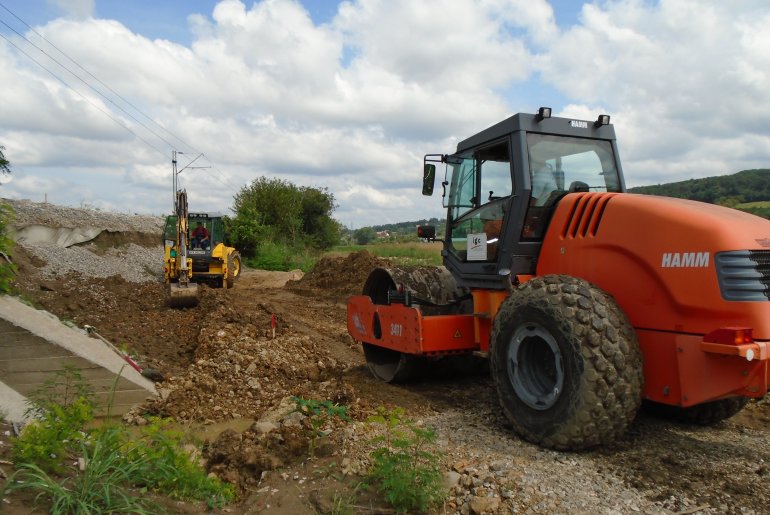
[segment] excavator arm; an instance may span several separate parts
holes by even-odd
[[[187,195],[185,190],[178,190],[176,201],[177,228],[175,243],[176,250],[175,255],[171,256],[171,266],[173,271],[171,275],[176,277],[169,282],[169,297],[168,302],[171,307],[192,307],[198,305],[198,285],[190,281],[192,274],[192,259],[188,257],[188,215]]]

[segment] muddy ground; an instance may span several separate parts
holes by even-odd
[[[55,277],[43,277],[37,272],[45,263],[20,246],[12,256],[20,268],[16,287],[28,299],[61,318],[94,326],[101,335],[133,352],[142,365],[159,370],[166,379],[157,386],[168,392],[164,400],[149,401],[128,417],[137,424],[145,414],[170,416],[203,439],[208,470],[238,486],[241,498],[222,513],[391,513],[379,494],[361,488],[377,426],[366,421],[379,407],[402,408],[415,423],[435,428],[450,495],[438,513],[769,513],[770,411],[767,402],[753,402],[737,416],[710,428],[682,426],[641,413],[625,437],[608,447],[575,454],[541,449],[516,438],[502,417],[488,376],[483,373],[465,377],[439,378],[403,386],[384,385],[368,374],[360,346],[346,334],[345,299],[359,292],[369,271],[383,262],[365,253],[321,261],[310,274],[245,270],[233,290],[202,288],[200,304],[193,309],[168,309],[161,280],[134,284],[118,277],[96,278],[71,273]],[[330,434],[315,442],[315,457],[309,458],[308,421],[292,411],[290,396],[331,401],[347,406],[351,422],[336,420],[326,427]],[[207,512],[202,506],[174,503],[169,511]]]

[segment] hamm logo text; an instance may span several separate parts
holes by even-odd
[[[708,267],[710,259],[710,252],[686,252],[684,253],[663,253],[661,266],[665,268],[693,268]]]

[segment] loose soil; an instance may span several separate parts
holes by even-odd
[[[345,298],[359,293],[371,269],[389,264],[362,251],[343,258],[324,258],[304,278],[300,272],[270,272],[245,269],[232,290],[201,288],[199,306],[183,309],[168,309],[162,280],[134,284],[119,277],[95,278],[77,273],[45,278],[36,271],[45,264],[28,249],[18,246],[12,257],[19,267],[16,288],[26,300],[80,326],[93,325],[99,334],[133,353],[143,366],[157,369],[165,378],[158,385],[167,395],[138,407],[127,418],[130,423],[141,423],[146,414],[169,416],[205,441],[203,456],[209,471],[238,486],[241,500],[220,512],[300,514],[340,512],[391,513],[379,494],[361,487],[378,426],[366,421],[380,405],[390,410],[400,406],[414,423],[435,428],[451,493],[439,513],[618,513],[641,512],[696,513],[767,513],[770,499],[766,485],[770,460],[770,409],[767,402],[752,402],[738,416],[709,428],[692,428],[641,414],[626,435],[611,446],[580,453],[565,453],[541,449],[516,438],[502,416],[488,374],[438,378],[403,386],[384,385],[368,373],[360,346],[346,334]],[[324,427],[326,436],[314,438],[309,419],[291,411],[296,407],[290,396],[331,401],[347,406],[351,422],[334,419]],[[103,236],[97,248],[133,243],[150,246],[147,236]],[[175,502],[168,511],[206,513],[204,506]],[[29,509],[24,499],[12,498],[12,504]]]

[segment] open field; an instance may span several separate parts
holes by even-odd
[[[340,246],[336,247],[325,255],[336,257],[343,257],[353,252],[365,250],[373,255],[378,257],[391,259],[395,264],[402,265],[430,265],[437,266],[441,264],[441,258],[442,242],[411,242],[409,243],[378,243],[367,245],[356,245]]]

